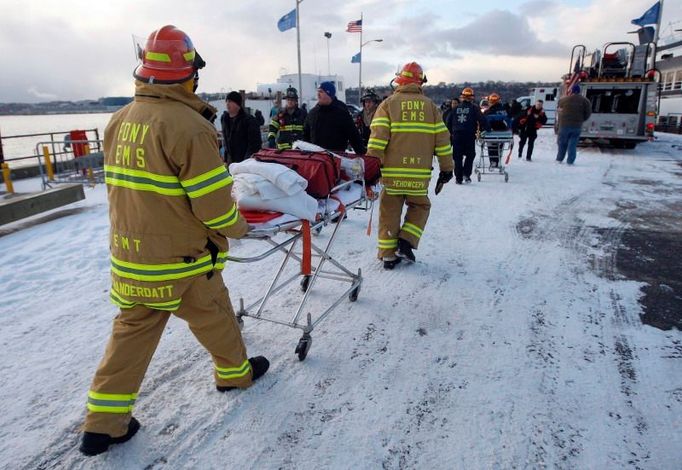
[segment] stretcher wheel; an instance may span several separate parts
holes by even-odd
[[[301,279],[300,286],[302,292],[306,292],[309,286],[311,277],[310,275],[306,275]]]
[[[295,350],[295,354],[297,354],[299,361],[304,361],[312,344],[312,338],[309,334],[305,333],[300,339]]]
[[[477,172],[477,181],[480,182],[481,180],[481,173],[479,172]]]
[[[349,293],[349,300],[350,302],[354,302],[357,301],[360,291],[361,286],[359,285]]]
[[[504,178],[505,182],[508,182],[509,178],[509,177],[508,173],[505,172]]]

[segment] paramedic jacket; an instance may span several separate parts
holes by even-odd
[[[297,107],[291,112],[285,109],[273,116],[269,126],[268,141],[270,148],[276,148],[279,150],[291,149],[293,142],[302,138],[306,114],[303,109]]]
[[[390,195],[426,196],[432,171],[433,155],[438,157],[440,171],[453,171],[452,148],[450,144],[450,136],[437,106],[425,95],[417,84],[408,84],[397,88],[395,93],[380,104],[375,113],[371,126],[371,135],[368,145],[368,155],[378,157],[382,164],[382,178],[386,193]]]
[[[232,179],[220,158],[217,143],[217,131],[208,119],[215,116],[215,110],[179,84],[167,85],[151,85],[137,81],[134,101],[115,113],[105,131],[104,142],[105,176],[109,201],[112,280],[111,300],[121,308],[131,308],[138,304],[160,310],[174,311],[179,308],[183,293],[195,277],[223,269],[228,249],[227,237],[240,238],[249,229],[231,196]]]
[[[479,107],[475,103],[465,100],[449,113],[448,117],[447,126],[451,134],[453,142],[463,139],[474,139],[477,131],[485,129],[486,125]]]

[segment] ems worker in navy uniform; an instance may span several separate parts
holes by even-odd
[[[449,114],[447,118],[447,126],[450,132],[453,146],[453,155],[455,167],[455,179],[457,184],[462,184],[463,180],[471,184],[471,175],[473,168],[473,164],[475,157],[475,142],[477,132],[485,126],[480,109],[474,102],[474,90],[468,87],[463,89],[461,96],[461,103],[454,108]]]

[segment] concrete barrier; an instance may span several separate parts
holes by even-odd
[[[58,187],[37,193],[24,194],[6,198],[0,201],[0,226],[47,211],[85,199],[83,184],[63,184]]]

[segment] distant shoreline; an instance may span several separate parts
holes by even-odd
[[[22,112],[4,113],[0,112],[0,116],[25,116],[48,115],[60,115],[83,114],[106,114],[115,112],[121,108],[118,107],[114,109],[104,110],[66,110],[55,112],[57,111],[42,112],[38,111],[32,112]]]

